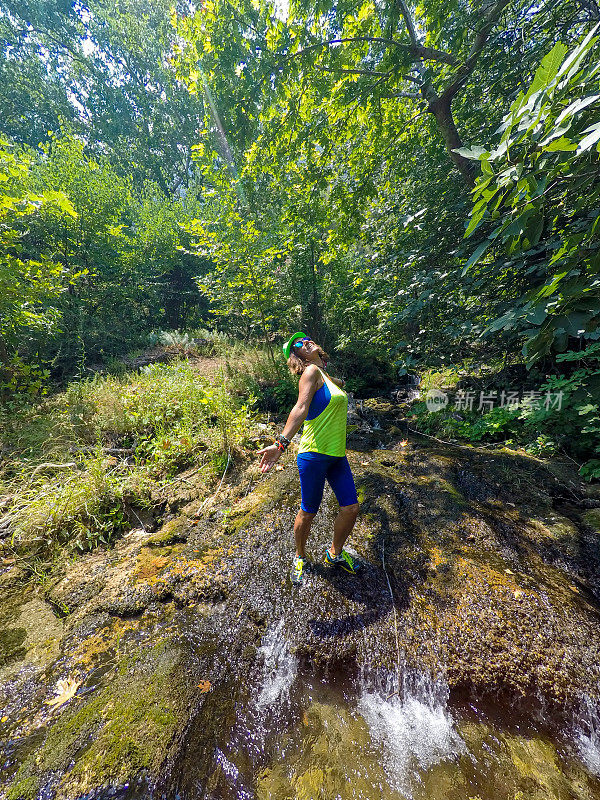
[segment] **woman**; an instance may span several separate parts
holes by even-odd
[[[330,377],[325,370],[326,352],[303,332],[297,332],[282,346],[291,372],[300,376],[298,401],[290,413],[283,430],[274,444],[259,451],[262,456],[260,463],[261,472],[268,472],[280,458],[303,423],[304,427],[297,459],[301,485],[301,507],[295,519],[294,530],[296,553],[293,563],[291,577],[292,583],[302,583],[307,562],[305,547],[311,526],[321,502],[326,478],[337,497],[340,509],[334,523],[333,540],[325,555],[325,563],[338,566],[355,575],[361,564],[343,547],[354,526],[359,510],[354,480],[346,457],[346,424],[348,400],[342,388],[345,382]]]

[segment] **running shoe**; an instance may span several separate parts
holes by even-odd
[[[300,584],[303,582],[308,565],[308,559],[296,556],[293,561],[293,563],[290,577],[292,584]]]
[[[334,558],[330,556],[329,547],[326,551],[325,562],[329,565],[335,565],[339,566],[346,571],[352,574],[356,574],[360,570],[361,566],[360,561],[349,553],[346,549],[342,549],[341,553]]]

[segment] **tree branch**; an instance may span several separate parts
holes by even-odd
[[[578,0],[578,3],[583,10],[588,12],[589,17],[588,18],[592,21],[596,21],[600,20],[600,9],[596,0]]]
[[[376,77],[391,77],[392,71],[385,73],[377,71],[373,71],[360,69],[351,69],[331,67],[324,66],[319,64],[315,64],[316,68],[322,71],[335,72],[350,74],[366,75]]]
[[[306,53],[312,50],[325,47],[336,44],[342,44],[354,42],[369,42],[382,44],[395,47],[411,54],[417,59],[426,61],[430,60],[448,64],[454,66],[457,64],[455,57],[448,53],[435,49],[413,44],[407,45],[390,38],[362,36],[360,37],[347,37],[328,40],[309,45],[290,55],[290,57],[295,57]],[[506,3],[510,0],[504,0]]]
[[[503,11],[509,4],[512,0],[497,0],[485,16],[483,24],[477,33],[469,54],[464,62],[459,66],[454,75],[451,82],[440,95],[445,100],[451,100],[462,86],[472,71],[478,58],[484,47],[491,31],[494,25]]]
[[[419,93],[403,92],[398,92],[396,93],[383,94],[379,96],[384,99],[405,98],[424,101],[424,98]]]
[[[420,47],[420,42],[417,36],[415,25],[405,0],[397,0],[402,15],[405,21],[410,40],[414,47]]]

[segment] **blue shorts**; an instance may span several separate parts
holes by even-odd
[[[297,459],[301,485],[301,509],[307,513],[316,513],[320,506],[323,494],[325,479],[328,481],[340,506],[348,506],[358,502],[353,476],[346,456],[340,457],[331,456],[313,452],[298,454]]]

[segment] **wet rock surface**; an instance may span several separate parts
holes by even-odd
[[[507,452],[445,446],[414,436],[406,446],[391,431],[394,405],[378,399],[369,413],[380,413],[382,434],[372,426],[348,452],[362,507],[351,543],[365,564],[359,578],[322,564],[337,509],[328,487],[308,543],[313,562],[302,587],[292,587],[288,579],[293,551],[291,532],[299,498],[298,474],[289,452],[282,468],[262,477],[253,463],[231,475],[210,503],[192,495],[181,499],[177,514],[155,531],[135,529],[107,549],[74,560],[49,586],[9,584],[0,631],[0,729],[4,767],[0,785],[7,798],[76,797],[142,796],[152,786],[157,795],[195,797],[212,779],[216,744],[234,723],[236,706],[256,668],[258,649],[269,626],[281,619],[287,645],[304,669],[350,675],[366,670],[395,671],[399,664],[445,679],[453,697],[499,699],[516,707],[542,706],[557,719],[566,719],[583,701],[600,702],[600,570],[598,513],[581,502],[589,490],[569,467]]]

